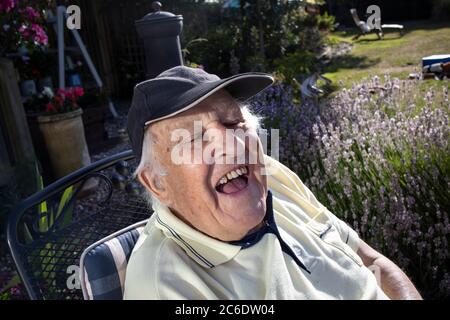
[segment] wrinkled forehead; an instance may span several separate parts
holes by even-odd
[[[221,90],[201,102],[197,105],[190,109],[174,116],[154,123],[150,125],[152,133],[163,132],[184,128],[189,128],[193,126],[194,121],[212,121],[226,119],[242,119],[242,112],[239,104],[226,90]]]

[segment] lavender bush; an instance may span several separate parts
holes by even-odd
[[[301,105],[293,103],[293,92],[289,87],[278,85],[258,96],[253,102],[254,108],[264,116],[266,128],[280,128],[280,160],[297,173],[324,205],[354,228],[364,240],[398,264],[412,279],[425,298],[450,298],[450,267],[449,242],[450,226],[448,214],[450,203],[449,189],[450,183],[449,116],[450,105],[447,87],[436,93],[432,87],[423,95],[420,81],[402,81],[386,76],[383,82],[377,77],[360,82],[351,89],[341,91],[334,98],[319,105],[305,102]]]

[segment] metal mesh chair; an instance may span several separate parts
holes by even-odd
[[[147,204],[141,196],[143,189],[131,176],[137,164],[131,151],[126,151],[87,166],[59,180],[21,202],[8,218],[7,233],[8,244],[19,274],[31,299],[83,299],[79,278],[79,263],[82,252],[88,247],[99,240],[119,230],[150,217],[152,213]]]

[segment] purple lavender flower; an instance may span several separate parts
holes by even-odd
[[[324,205],[359,231],[362,238],[396,262],[412,276],[419,287],[439,287],[441,297],[450,296],[450,287],[448,277],[450,266],[449,244],[450,240],[450,225],[448,216],[450,179],[450,138],[448,89],[441,92],[430,89],[421,97],[418,81],[403,81],[385,76],[384,80],[374,77],[355,84],[351,89],[343,89],[332,99],[316,105],[306,102],[299,104],[293,103],[294,93],[289,87],[277,85],[259,95],[252,103],[255,109],[265,117],[264,123],[267,129],[280,128],[280,160],[294,170]],[[420,268],[409,268],[420,261]],[[372,88],[384,87],[378,91]]]

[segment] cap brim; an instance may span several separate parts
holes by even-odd
[[[226,89],[237,101],[244,102],[251,98],[269,86],[273,84],[274,80],[273,77],[268,74],[260,73],[244,73],[227,78],[212,82],[205,83],[195,87],[181,95],[169,100],[165,109],[165,114],[146,122],[145,125],[168,118],[188,110],[192,108],[205,99],[221,89]]]

